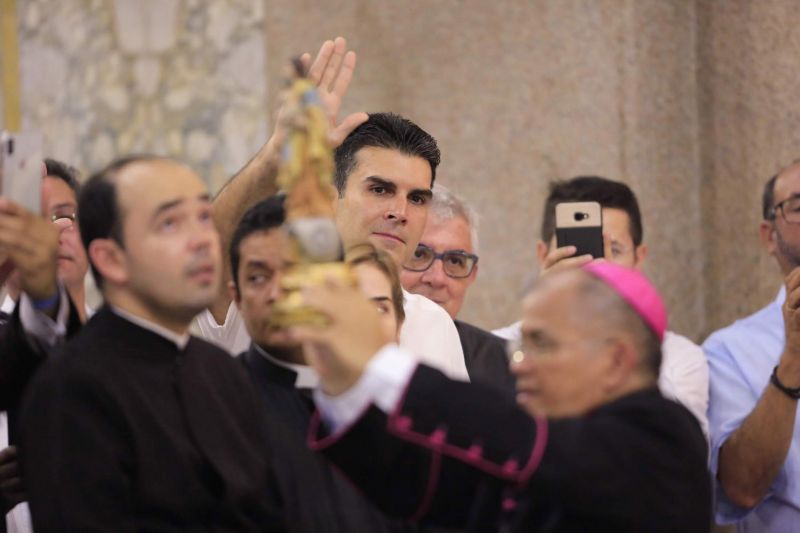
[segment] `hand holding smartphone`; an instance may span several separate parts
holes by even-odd
[[[604,246],[602,224],[602,208],[598,202],[565,202],[556,205],[556,237],[557,247],[575,246],[577,251],[573,256],[590,255],[594,258],[604,258]]]
[[[41,208],[42,169],[42,134],[38,132],[9,133],[3,131],[0,135],[0,195],[20,205],[33,213],[40,214]]]

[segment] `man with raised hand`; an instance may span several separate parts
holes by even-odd
[[[709,416],[711,439],[711,469],[714,477],[717,523],[735,524],[739,532],[800,532],[800,488],[797,483],[800,472],[800,424],[797,419],[797,404],[800,397],[800,259],[800,164],[795,162],[768,180],[763,189],[760,235],[767,252],[775,258],[783,279],[775,299],[759,311],[713,333],[703,344],[710,368],[710,391]]]
[[[518,405],[490,387],[451,381],[435,370],[412,361],[375,328],[375,310],[355,291],[331,281],[327,287],[309,287],[304,294],[305,303],[329,316],[329,327],[293,327],[293,338],[320,347],[307,351],[322,380],[315,397],[322,419],[311,420],[310,445],[328,457],[388,513],[443,526],[465,527],[471,531],[523,531],[708,532],[710,521],[710,488],[706,469],[707,447],[703,434],[691,413],[679,404],[665,399],[657,389],[661,342],[666,326],[666,311],[656,290],[641,273],[609,263],[595,263],[539,279],[523,301],[522,347],[514,356]],[[363,449],[371,450],[369,461],[363,460]]]
[[[542,275],[555,271],[579,267],[593,260],[589,255],[575,256],[576,250],[573,246],[558,247],[555,237],[556,205],[563,202],[597,202],[601,205],[605,261],[640,270],[644,267],[648,249],[643,239],[644,233],[641,213],[638,201],[633,191],[624,183],[597,176],[580,176],[551,183],[549,193],[545,203],[540,235],[536,245],[536,252]],[[669,330],[665,334],[662,348],[663,358],[659,376],[659,387],[664,395],[681,403],[695,415],[704,432],[708,434],[708,421],[707,417],[709,369],[701,348],[685,337]],[[492,332],[515,343],[520,339],[520,322]]]
[[[309,70],[309,77],[319,83],[319,90],[331,120],[330,141],[335,148],[335,182],[339,195],[334,205],[336,224],[345,249],[367,241],[390,254],[399,266],[413,253],[423,230],[440,155],[435,139],[411,121],[390,113],[354,113],[337,125],[336,116],[355,67],[355,53],[346,51],[345,39],[338,38],[333,42],[326,42]],[[447,314],[427,298],[404,292],[405,319],[400,336],[400,344],[418,357],[441,369],[453,378],[469,379],[456,327]],[[220,193],[215,202],[215,218],[225,247],[229,241],[235,223],[252,203],[273,193],[276,173],[279,160],[278,151],[285,134],[279,124],[274,135],[256,156]],[[197,324],[203,336],[234,353],[245,350],[249,344],[249,338],[239,314],[227,293],[221,293],[209,310],[198,317]],[[223,279],[230,280],[229,271]]]

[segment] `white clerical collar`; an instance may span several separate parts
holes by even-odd
[[[176,345],[179,350],[183,350],[186,346],[189,340],[190,336],[188,332],[182,335],[180,335],[166,328],[115,306],[109,304],[110,309],[116,314],[122,318],[154,333],[165,338]]]
[[[272,356],[254,342],[253,345],[258,353],[274,364],[290,370],[297,374],[295,384],[295,388],[316,388],[319,383],[319,377],[315,370],[310,366],[293,364],[276,358]]]

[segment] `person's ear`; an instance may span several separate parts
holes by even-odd
[[[234,282],[232,280],[227,282],[227,289],[230,300],[234,302],[239,310],[241,310],[241,295]]]
[[[538,240],[536,244],[536,254],[538,262],[540,266],[544,264],[545,259],[549,251],[549,247],[543,240]]]
[[[629,381],[632,374],[636,372],[640,362],[640,357],[632,341],[622,338],[620,339],[609,339],[604,366],[602,374],[601,385],[606,392],[616,391],[623,387]]]
[[[639,246],[635,247],[634,251],[635,255],[634,268],[637,270],[642,270],[643,266],[648,253],[648,248],[646,244],[640,244]]]
[[[95,239],[89,244],[88,253],[91,262],[99,272],[105,280],[116,285],[121,285],[127,283],[130,278],[130,270],[127,255],[117,242],[112,239]]]
[[[766,220],[762,220],[759,226],[759,234],[762,242],[770,255],[774,256],[777,250],[777,242],[775,221]]]

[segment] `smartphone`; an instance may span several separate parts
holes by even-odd
[[[565,202],[556,205],[556,239],[558,248],[571,245],[577,248],[575,256],[589,254],[596,258],[604,258],[604,246],[602,226],[602,208],[598,202]]]
[[[42,148],[42,135],[38,132],[29,132],[13,133],[3,132],[0,136],[0,195],[11,200],[32,212],[39,214],[41,209],[42,167],[43,163]]]

